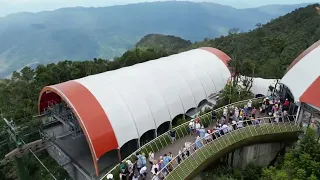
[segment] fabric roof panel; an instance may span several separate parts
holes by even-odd
[[[317,107],[318,108],[320,108],[320,76],[318,76],[318,77],[310,86],[303,94],[300,99],[300,102],[304,102],[305,103],[310,104]]]
[[[110,120],[112,128],[116,136],[119,148],[127,142],[132,139],[138,139],[139,137],[137,130],[135,127],[136,126],[128,109],[122,98],[116,91],[113,86],[104,81],[102,77],[105,74],[100,74],[97,76],[90,76],[81,79],[75,80],[80,83],[88,89],[96,98],[100,104],[104,111],[108,116]],[[92,112],[92,116],[96,116],[93,114]],[[101,124],[99,127],[103,127]],[[124,132],[124,128],[126,131]]]
[[[320,55],[320,48],[318,45],[318,47],[314,49],[307,54],[304,55],[302,60],[296,61],[294,66],[292,66],[290,70],[286,73],[284,77],[282,78],[281,83],[286,85],[291,91],[294,97],[295,101],[299,101],[299,99],[302,95],[308,88],[316,79],[320,74],[320,69],[319,71],[320,63],[319,59]]]
[[[180,58],[178,53],[178,55],[173,55],[165,59],[166,63],[161,63],[155,64],[155,66],[163,71],[165,71],[167,75],[170,80],[168,83],[169,87],[175,91],[179,96],[181,102],[182,102],[184,113],[189,109],[193,107],[195,107],[195,102],[193,96],[193,94],[188,84],[187,84],[185,79],[177,72],[179,68],[179,64],[176,64],[175,61]]]

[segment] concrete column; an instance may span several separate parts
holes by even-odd
[[[118,154],[119,162],[123,161],[122,160],[120,148],[118,150]]]
[[[155,134],[155,139],[157,136],[157,129],[156,127],[154,134]]]
[[[141,146],[140,141],[140,138],[138,138],[138,150]]]
[[[299,111],[298,109],[296,120],[297,118],[297,124],[301,124],[302,123],[302,119],[305,111],[302,107],[301,109],[301,104],[299,107]]]

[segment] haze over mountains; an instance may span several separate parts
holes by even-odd
[[[239,28],[244,31],[247,31],[254,28],[257,23],[265,23],[272,19],[290,12],[297,8],[305,6],[307,4],[289,5],[272,5],[255,8],[241,9],[236,9],[232,7],[211,3],[198,3],[175,1],[170,2],[164,2],[144,3],[98,8],[84,8],[80,7],[59,9],[54,11],[49,11],[37,13],[17,13],[0,18],[0,78],[9,75],[12,71],[17,70],[27,65],[34,66],[39,63],[51,63],[66,59],[71,60],[86,60],[95,58],[106,58],[110,59],[116,56],[119,56],[127,50],[132,48],[137,41],[147,34],[154,33],[175,35],[193,41],[203,40],[205,38],[212,38],[227,34],[229,29],[234,28]]]

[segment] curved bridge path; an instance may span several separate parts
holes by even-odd
[[[300,126],[296,125],[294,121],[290,121],[289,119],[284,119],[284,121],[278,123],[274,122],[274,118],[263,118],[258,125],[249,121],[244,121],[244,127],[240,128],[236,128],[232,131],[213,140],[209,142],[204,139],[200,140],[199,143],[193,143],[189,149],[190,156],[183,159],[180,165],[177,160],[177,156],[171,160],[171,165],[173,170],[169,171],[170,167],[166,166],[157,174],[159,179],[178,180],[191,179],[213,162],[220,159],[223,156],[241,147],[252,144],[260,143],[288,141],[292,141],[297,140],[300,130]],[[150,178],[153,179],[158,179],[156,178]],[[211,134],[214,136],[216,134]]]
[[[176,130],[176,141],[172,144],[168,133],[164,133],[148,143],[144,145],[125,159],[122,161],[131,160],[133,163],[137,152],[148,154],[150,151],[155,152],[155,160],[171,151],[175,156],[171,162],[171,172],[167,166],[166,166],[158,172],[157,177],[161,179],[179,180],[190,179],[194,177],[205,167],[226,154],[234,150],[247,145],[259,143],[296,140],[300,131],[300,127],[288,118],[282,118],[283,120],[278,123],[274,122],[274,118],[265,117],[260,119],[259,125],[249,120],[237,122],[237,124],[233,124],[233,130],[224,135],[219,135],[217,131],[209,135],[214,140],[210,141],[205,140],[206,138],[201,139],[196,145],[195,140],[195,135],[189,135],[188,130],[189,121],[172,129]],[[207,130],[212,128],[216,123],[212,123],[211,111],[199,117],[202,124],[204,124]],[[185,158],[178,164],[177,156],[179,151],[184,147],[187,141],[191,145],[188,149],[190,153],[190,156]],[[217,117],[220,118],[224,108],[233,106],[242,108],[249,101],[247,100],[238,102],[216,109]],[[120,167],[121,166],[117,165],[103,176],[98,179],[105,180],[108,174],[113,174],[114,179],[119,179]],[[151,173],[151,165],[147,162],[147,180],[155,179]],[[261,100],[252,98],[253,106],[257,105]],[[200,144],[201,148],[197,148],[195,147]],[[289,118],[293,121],[294,117]],[[255,117],[259,117],[258,113]]]

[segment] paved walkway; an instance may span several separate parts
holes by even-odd
[[[186,136],[181,138],[175,141],[174,143],[163,148],[160,151],[156,152],[155,153],[155,159],[157,160],[159,157],[164,155],[165,154],[169,154],[167,153],[172,152],[175,157],[178,153],[180,151],[178,150],[183,148],[185,144],[185,142],[190,142],[194,143],[195,141],[196,135],[188,135]],[[148,172],[147,176],[147,180],[150,180],[152,177],[152,173],[150,172],[151,168],[151,166],[148,162],[147,168]],[[210,127],[205,130],[208,130],[210,128],[212,128],[212,126],[208,126]]]
[[[155,153],[155,160],[158,160],[159,157],[165,155],[163,154],[168,154],[170,151],[175,156],[177,155],[180,149],[182,150],[185,145],[186,142],[189,142],[194,143],[196,139],[196,135],[188,135],[186,136],[181,138],[175,141],[174,143],[163,148],[160,151],[156,152]],[[151,166],[148,162],[147,165],[147,169],[148,173],[147,176],[147,180],[148,180],[152,179]],[[210,129],[213,129],[213,126],[215,126],[215,122],[214,124],[211,124],[208,128],[207,126],[206,131]]]
[[[196,139],[196,135],[188,135],[186,136],[181,138],[175,141],[174,143],[163,148],[160,151],[156,152],[155,153],[155,159],[156,161],[159,157],[169,153],[170,151],[175,157],[178,153],[180,148],[182,151],[182,149],[187,141],[188,142],[194,143]],[[147,172],[148,172],[147,176],[147,180],[153,179],[152,178],[151,167],[150,163],[147,163]],[[217,124],[215,123],[211,124],[206,128],[206,130],[213,129],[213,127]],[[262,117],[266,115],[264,115],[259,113],[257,110],[256,117]],[[147,162],[149,162],[148,159]]]

